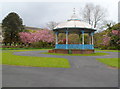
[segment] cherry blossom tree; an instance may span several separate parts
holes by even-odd
[[[43,42],[47,42],[50,43],[54,42],[54,36],[50,30],[40,30],[33,33],[31,32],[20,32],[19,34],[20,38],[23,43],[28,44],[41,41]]]

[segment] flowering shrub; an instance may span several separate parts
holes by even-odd
[[[95,33],[94,38],[94,42],[96,47],[98,47],[102,49],[115,49],[120,50],[120,23],[114,25],[110,28],[107,28],[107,29],[101,32],[97,33]]]
[[[107,45],[105,46],[109,45],[109,44],[111,37],[108,37],[106,34],[103,39],[103,45]]]
[[[103,39],[103,47],[101,48],[106,49],[120,49],[120,35],[119,37],[120,33],[119,35],[119,30],[112,30],[111,32],[105,35],[102,36],[104,36]]]

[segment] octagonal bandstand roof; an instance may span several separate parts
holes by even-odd
[[[73,14],[70,19],[69,19],[65,22],[59,24],[52,30],[56,31],[55,30],[68,28],[73,29],[84,29],[96,31],[95,28],[94,28],[89,24],[80,20],[75,14]]]

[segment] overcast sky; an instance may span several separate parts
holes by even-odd
[[[107,19],[115,21],[117,24],[118,20],[118,1],[120,0],[82,0],[78,2],[73,2],[73,0],[72,0],[68,2],[63,2],[64,0],[61,0],[62,2],[33,2],[35,0],[32,0],[32,2],[2,2],[0,4],[1,4],[1,8],[0,13],[3,13],[0,16],[0,23],[1,23],[3,18],[11,12],[15,12],[19,14],[19,16],[23,19],[24,25],[28,26],[37,27],[45,27],[46,24],[51,21],[60,22],[64,21],[68,19],[69,19],[73,12],[73,8],[76,8],[76,13],[80,18],[80,13],[79,13],[85,5],[87,3],[92,3],[96,5],[99,5],[107,10],[106,15],[107,13]]]

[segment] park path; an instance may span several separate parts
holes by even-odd
[[[94,59],[99,58],[117,58],[118,57],[118,53],[116,52],[103,52],[105,53],[109,53],[109,55],[99,56],[66,56],[56,55],[42,54],[43,52],[47,52],[47,50],[44,51],[33,51],[19,52],[15,52],[14,55],[26,56],[30,56],[45,57],[53,57],[60,58],[64,58],[68,59],[70,63],[72,68],[80,67],[84,66],[82,67],[87,66],[93,66],[91,67],[96,66],[97,66],[101,67],[106,68],[106,65],[105,65],[101,63]],[[98,51],[96,52],[100,52],[102,51]]]
[[[71,68],[54,68],[36,67],[27,67],[11,66],[3,65],[3,86],[7,87],[9,86],[14,87],[12,86],[21,87],[60,87],[117,87],[118,85],[118,70],[113,68],[111,68],[97,61],[96,58],[114,58],[118,57],[118,53],[116,52],[106,52],[111,54],[110,55],[100,56],[61,56],[55,55],[41,54],[41,52],[48,52],[46,51],[26,51],[24,52],[15,52],[14,55],[29,56],[47,57],[64,58],[68,59],[71,65]]]

